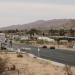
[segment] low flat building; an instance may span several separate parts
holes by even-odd
[[[55,40],[47,37],[45,37],[41,36],[43,37],[38,37],[38,40],[44,40],[50,42],[55,42]]]
[[[0,42],[4,42],[5,40],[5,33],[0,33]]]
[[[20,40],[28,40],[30,38],[27,36],[22,36],[21,35]]]

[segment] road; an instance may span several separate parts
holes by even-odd
[[[27,48],[31,48],[31,50],[24,50],[27,52],[33,54],[42,58],[50,60],[61,63],[73,66],[75,66],[75,51],[71,51],[69,50],[70,51],[66,50],[61,49],[63,50],[55,49],[56,50],[52,49],[44,48],[39,48],[40,49],[39,54],[38,56],[38,48],[37,47],[28,46],[21,44],[13,44],[13,48],[16,50],[18,48],[24,48],[22,47]]]

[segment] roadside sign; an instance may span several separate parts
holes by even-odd
[[[40,51],[39,47],[38,49],[38,53]]]
[[[20,53],[20,49],[18,49],[18,53]]]

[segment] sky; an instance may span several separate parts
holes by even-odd
[[[0,0],[0,27],[11,26],[9,25],[23,24],[32,22],[38,20],[43,20],[58,19],[75,19],[75,0]]]

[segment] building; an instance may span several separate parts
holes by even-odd
[[[5,40],[5,33],[0,33],[0,42],[4,42]]]
[[[27,36],[22,36],[21,35],[20,40],[29,40],[29,37]]]
[[[55,42],[55,40],[47,37],[45,37],[41,36],[43,37],[38,37],[38,40],[42,40],[50,42]]]

